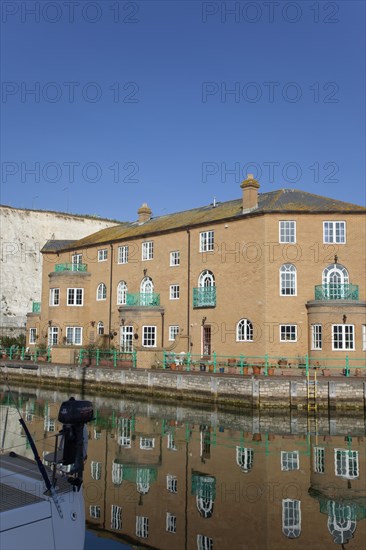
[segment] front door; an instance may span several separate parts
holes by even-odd
[[[211,326],[209,325],[204,325],[202,328],[202,355],[205,356],[211,356]]]

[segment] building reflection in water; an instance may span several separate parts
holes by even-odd
[[[215,550],[237,549],[328,548],[349,543],[352,549],[364,549],[366,536],[365,440],[362,418],[353,432],[342,423],[338,436],[334,419],[331,430],[326,418],[320,429],[309,433],[305,419],[293,434],[294,420],[270,418],[261,413],[261,418],[220,413],[220,419],[209,423],[210,413],[202,424],[203,413],[190,410],[170,418],[162,414],[167,408],[154,407],[153,413],[143,414],[137,403],[104,399],[105,406],[98,408],[94,425],[89,428],[89,445],[84,487],[88,527],[105,536],[130,543],[136,547],[152,547],[164,550],[180,549]],[[62,397],[55,403],[47,398],[23,398],[21,405],[32,432],[44,452],[52,451],[55,434],[60,428],[56,417]],[[16,415],[8,415],[7,431],[20,435]],[[6,447],[20,445],[13,436],[1,434]],[[267,425],[264,432],[258,427],[262,424]],[[8,407],[3,403],[2,412]]]

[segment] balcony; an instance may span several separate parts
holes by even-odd
[[[160,306],[160,294],[154,293],[126,293],[126,306],[149,307],[153,307]]]
[[[216,287],[212,286],[213,287],[207,287],[193,288],[193,308],[201,308],[216,307]]]
[[[66,271],[79,272],[87,272],[87,264],[79,263],[64,263],[60,264],[56,264],[55,267],[55,272],[62,272]]]
[[[33,300],[32,307],[32,313],[40,313],[41,311],[41,302],[34,302]]]
[[[315,285],[315,300],[323,300],[327,301],[340,300],[359,300],[359,292],[358,285],[348,284],[337,284],[333,284]]]

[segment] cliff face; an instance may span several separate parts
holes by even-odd
[[[16,334],[24,330],[27,312],[31,311],[33,301],[40,301],[41,293],[42,265],[42,256],[40,252],[47,239],[78,239],[104,228],[116,225],[115,221],[71,215],[64,213],[19,209],[0,205],[1,241],[0,296],[1,300],[0,327],[1,335]]]

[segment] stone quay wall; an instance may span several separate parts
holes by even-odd
[[[2,363],[0,372],[11,381],[54,388],[66,388],[81,389],[89,393],[117,395],[126,394],[159,398],[212,403],[223,406],[256,409],[291,409],[306,410],[308,403],[307,381],[305,377],[261,377],[217,375],[213,376],[208,373],[180,373],[168,371],[80,367],[50,364],[28,365]],[[365,378],[342,378],[334,379],[317,379],[317,409],[350,410],[366,410],[366,385]]]

